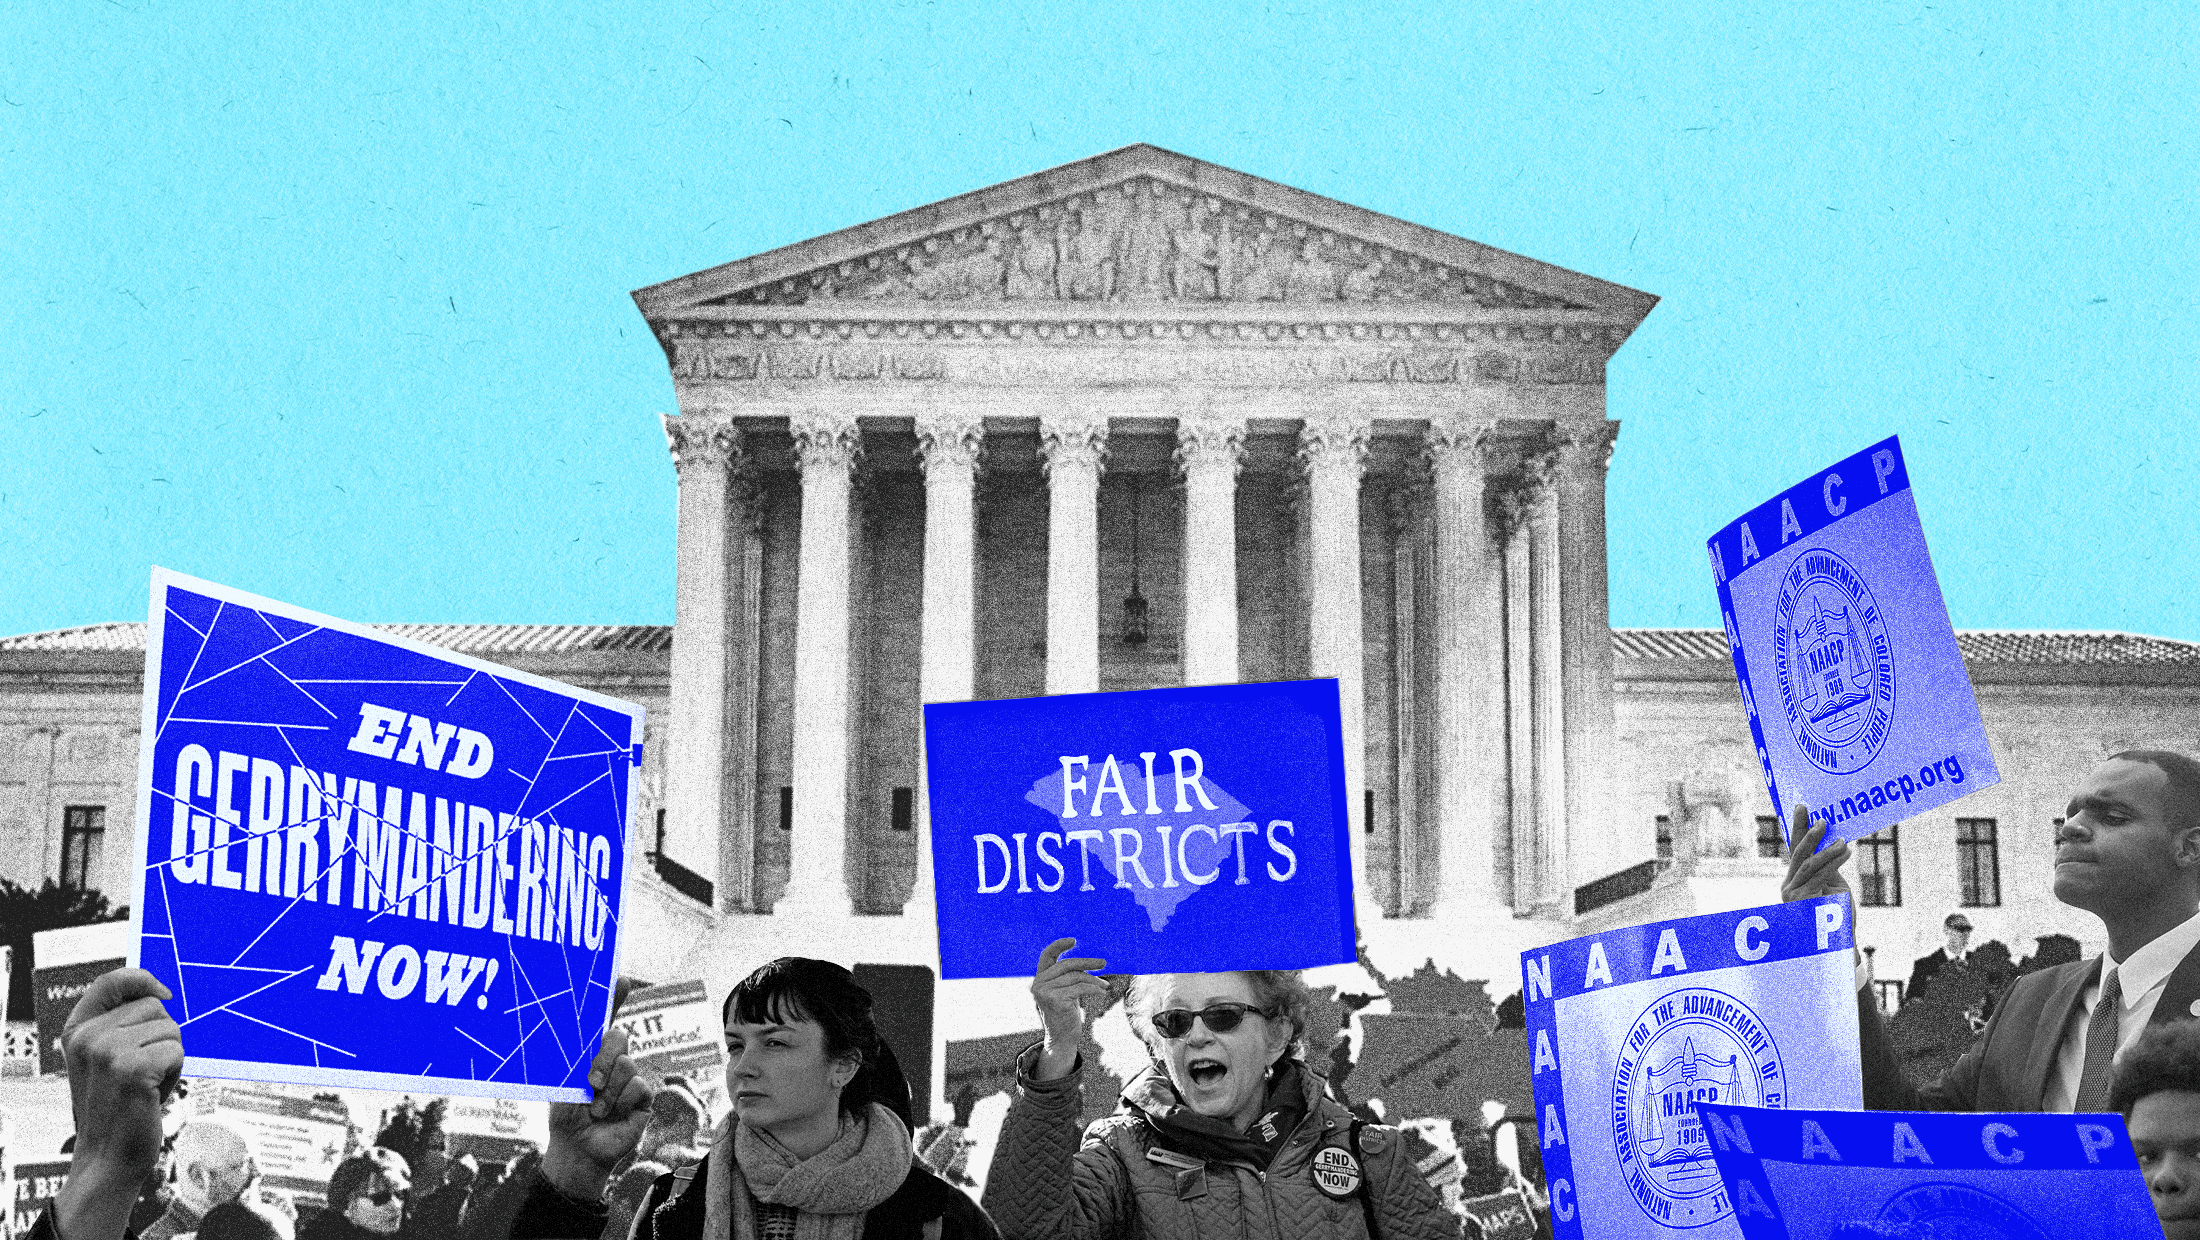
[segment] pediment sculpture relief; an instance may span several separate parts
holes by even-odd
[[[720,298],[713,305],[782,305],[833,302],[1353,302],[1533,309],[1583,308],[1558,298],[1148,177],[1141,178],[927,238],[923,241]]]

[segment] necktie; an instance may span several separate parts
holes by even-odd
[[[2111,973],[2103,985],[2087,1028],[2087,1037],[2082,1074],[2073,1109],[2079,1113],[2094,1113],[2106,1110],[2113,1078],[2113,1062],[2119,1038],[2119,1021],[2121,1004],[2120,969]]]

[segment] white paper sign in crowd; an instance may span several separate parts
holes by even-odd
[[[1898,440],[1890,436],[1749,511],[1709,540],[1708,549],[1738,683],[1772,803],[1783,817],[1794,802],[1809,805],[1814,823],[1833,823],[1827,842],[1857,839],[1998,782],[1999,778],[1917,515]]]
[[[629,1052],[639,1070],[660,1086],[669,1077],[683,1078],[705,1108],[708,1129],[731,1108],[725,1090],[726,1055],[720,1006],[711,1002],[702,980],[692,980],[651,986],[635,991],[612,1020],[628,1037]]]
[[[1845,897],[1831,897],[1616,929],[1521,954],[1538,1133],[1554,1232],[1561,1240],[1682,1235],[1719,1240],[1740,1236],[1695,1104],[1709,1102],[1768,1107],[1861,1107],[1862,1097],[1850,911]]]
[[[1962,1237],[1966,1240],[2045,1240],[2057,1236],[2144,1237],[2161,1235],[2146,1183],[2120,1116],[2085,1114],[1766,1111],[1712,1104],[1700,1112],[1727,1193],[1733,1198],[1743,1240],[1876,1240],[1887,1237]]]

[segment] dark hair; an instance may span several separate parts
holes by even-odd
[[[2108,1107],[2128,1118],[2137,1101],[2158,1091],[2200,1092],[2200,1021],[2181,1020],[2150,1026],[2118,1061]]]
[[[273,1208],[249,1203],[241,1199],[233,1199],[213,1207],[205,1214],[198,1227],[197,1235],[207,1240],[280,1240],[282,1234],[267,1216]]]
[[[723,1005],[722,1018],[726,1023],[765,1024],[809,1020],[822,1028],[828,1058],[856,1058],[858,1070],[840,1095],[839,1106],[844,1115],[862,1115],[874,1101],[896,1114],[907,1125],[913,1127],[908,1083],[891,1049],[879,1035],[873,1017],[873,998],[845,968],[825,960],[785,956],[761,966],[733,988]]]
[[[2149,764],[2162,771],[2167,779],[2172,812],[2180,828],[2200,826],[2200,762],[2183,753],[2165,750],[2140,749],[2124,751],[2109,756],[2108,761],[2125,761]]]
[[[409,1185],[410,1169],[402,1155],[385,1147],[377,1146],[343,1161],[331,1175],[326,1196],[329,1209],[340,1214],[347,1209],[354,1197],[361,1195],[378,1173],[388,1175],[394,1180],[403,1178]]]

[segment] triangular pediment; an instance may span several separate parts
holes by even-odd
[[[1435,309],[1585,311],[1630,329],[1656,302],[1651,295],[1142,144],[1033,175],[637,291],[636,302],[652,321],[744,306],[1029,307],[1156,303],[1218,306],[1269,303]]]

